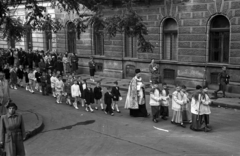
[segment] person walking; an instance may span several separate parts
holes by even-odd
[[[5,77],[4,73],[0,72],[0,116],[3,115],[5,115],[7,111],[6,112],[6,108],[5,106],[10,100],[10,95],[9,84],[8,80],[5,79]]]
[[[130,116],[135,116],[136,110],[138,110],[139,109],[138,100],[137,88],[138,80],[139,80],[141,79],[140,74],[141,70],[140,69],[136,69],[135,71],[135,75],[132,79],[130,83],[128,88],[128,92],[127,94],[124,108],[130,110]]]
[[[209,118],[211,117],[209,117],[211,113],[210,108],[210,106],[209,106],[212,102],[208,94],[208,87],[206,86],[203,87],[202,100],[202,104],[200,108],[200,112],[199,115],[201,115],[205,125],[204,130],[207,131],[211,131],[211,127],[209,125]]]
[[[112,102],[113,96],[111,92],[111,87],[108,86],[107,89],[107,91],[104,95],[104,102],[106,106],[105,110],[105,114],[110,114],[111,116],[115,116],[114,115],[112,108]]]
[[[25,138],[25,130],[23,118],[20,114],[16,113],[17,107],[17,105],[16,104],[11,102],[7,106],[7,114],[2,116],[1,115],[1,120],[0,125],[1,123],[0,130],[0,145],[5,148],[6,156],[25,156],[25,150],[24,146],[23,141]]]
[[[227,67],[225,66],[222,67],[222,71],[223,72],[219,73],[218,78],[218,82],[219,88],[218,90],[214,92],[214,95],[217,99],[217,93],[220,91],[224,92],[223,93],[223,97],[227,97],[226,96],[225,94],[227,85],[229,82],[230,76],[228,74],[226,70],[227,70]]]
[[[181,92],[181,87],[178,85],[176,85],[176,89],[172,94],[172,106],[173,114],[171,122],[173,124],[177,124],[184,128],[186,127],[183,122],[182,113],[182,105],[184,105],[185,104],[182,93]]]
[[[202,125],[202,115],[200,115],[200,108],[202,104],[201,102],[202,94],[202,86],[198,85],[196,87],[196,91],[193,96],[191,100],[191,106],[192,122],[190,128],[191,130],[196,131],[203,131],[204,129],[204,127]]]

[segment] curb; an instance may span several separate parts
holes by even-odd
[[[228,108],[232,109],[236,109],[240,110],[240,103],[238,107],[238,105],[231,105],[224,103],[218,102],[213,100],[213,103],[212,101],[211,107],[222,107],[228,109]],[[109,84],[110,85],[106,84],[103,84],[102,87],[108,87],[111,86],[109,87],[113,86]],[[125,88],[120,87],[120,90],[125,91],[129,91],[127,90],[129,89]],[[94,84],[96,83],[90,81],[90,82],[87,83]],[[147,92],[145,93],[148,95],[151,93]]]
[[[237,105],[227,105],[229,104],[219,102],[213,101],[211,105],[211,107],[219,107],[220,109],[220,107],[228,109],[228,108],[232,109],[236,109],[240,110],[240,104],[239,106]]]
[[[37,122],[35,127],[33,129],[29,130],[26,132],[26,136],[24,140],[25,141],[34,136],[42,131],[44,127],[43,118],[40,114],[34,113],[36,116],[38,120],[38,122]]]

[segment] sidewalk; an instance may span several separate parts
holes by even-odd
[[[216,99],[212,96],[213,90],[209,90],[210,95],[209,93],[211,100],[212,98],[213,104],[210,106],[216,107],[220,107],[236,109],[240,109],[240,98],[239,100],[240,95],[231,93],[226,93],[227,98],[222,98],[222,96],[219,92],[218,97],[220,97]],[[115,81],[118,81],[118,84],[121,90],[126,91],[128,90],[129,82],[130,84],[130,79],[126,79],[114,78],[109,77],[95,76],[95,82],[93,82],[89,80],[90,76],[86,74],[80,74],[76,76],[81,76],[83,80],[84,79],[88,81],[86,82],[89,84],[95,84],[96,81],[101,81],[101,85],[104,87],[111,86],[113,86]],[[149,94],[151,87],[149,82],[144,82],[146,89],[145,87],[146,94]],[[172,85],[168,85],[169,87],[170,95],[174,90],[174,86]],[[190,94],[191,94],[196,90],[193,88],[189,88],[187,89]]]
[[[44,127],[43,120],[42,116],[33,112],[24,110],[18,110],[17,112],[23,116],[24,124],[26,133],[26,137],[24,141],[25,141],[31,137],[32,137],[42,131]]]

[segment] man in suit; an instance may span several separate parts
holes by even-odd
[[[226,97],[225,93],[227,85],[229,82],[230,77],[227,72],[226,69],[228,68],[225,66],[222,67],[222,71],[223,72],[219,73],[218,78],[218,82],[219,88],[218,90],[214,92],[214,95],[217,99],[217,93],[220,91],[224,92],[223,93],[223,97]]]

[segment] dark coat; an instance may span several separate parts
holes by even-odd
[[[5,75],[5,79],[9,80],[10,78],[10,69],[9,68],[5,68],[4,70],[3,68],[3,71]]]
[[[23,79],[24,75],[24,73],[23,69],[18,68],[17,73],[17,75],[19,79]]]
[[[32,52],[31,53],[27,53],[26,56],[27,60],[29,61],[33,61],[34,55]]]
[[[80,81],[80,83],[78,82],[78,83],[80,90],[81,94],[82,92],[81,97],[84,97],[84,92],[82,84],[83,85]]]
[[[53,75],[47,74],[47,84],[51,85],[51,76]]]
[[[49,62],[47,62],[46,65],[46,69],[49,70],[49,68],[52,72],[53,70],[54,65],[52,61]]]
[[[42,60],[42,56],[40,54],[36,53],[35,53],[33,57],[33,60],[36,64],[37,66],[40,61],[41,58]]]
[[[84,91],[84,99],[86,100],[86,104],[89,104],[87,105],[92,104],[94,103],[94,94],[92,88],[88,89],[87,87]]]
[[[41,82],[41,86],[46,87],[47,85],[47,76],[45,75],[46,76],[41,76],[40,80]]]
[[[107,105],[111,105],[112,103],[113,95],[108,92],[107,91],[104,95],[104,103]]]
[[[40,71],[45,71],[46,70],[46,66],[45,62],[39,62],[38,65],[40,69]]]
[[[73,56],[71,57],[72,71],[76,71],[78,68],[78,57],[77,56]]]
[[[219,84],[224,85],[228,84],[229,82],[230,77],[227,72],[222,72],[218,74],[218,80]]]
[[[88,64],[90,69],[95,69],[95,64],[94,59],[93,61],[89,61],[89,63]]]
[[[94,90],[94,97],[97,101],[98,100],[102,98],[102,88],[100,87],[95,87]]]
[[[25,82],[28,83],[29,83],[28,72],[24,72]]]
[[[11,83],[16,84],[17,84],[17,72],[15,71],[11,71],[10,75],[11,81]]]
[[[119,97],[121,97],[120,90],[119,92],[119,87],[114,86],[113,88],[112,86],[112,91],[111,92],[113,96],[113,100],[115,101],[119,101]]]
[[[63,72],[63,63],[61,61],[57,61],[54,65],[54,69],[57,71]]]
[[[42,74],[40,72],[36,72],[35,75],[35,77],[38,83],[41,83],[41,78]]]

